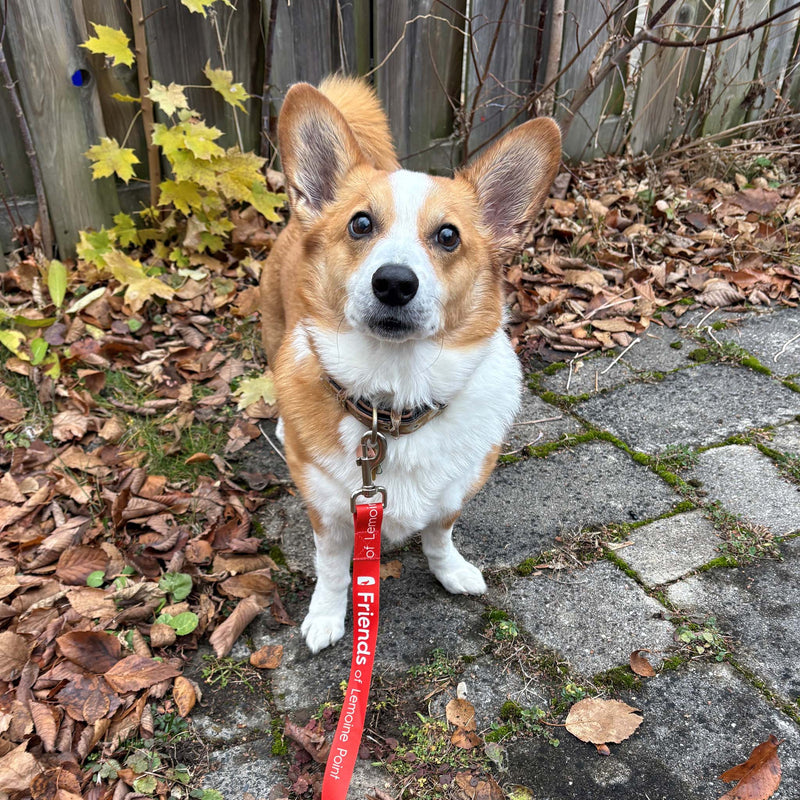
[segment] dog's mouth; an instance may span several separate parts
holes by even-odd
[[[401,341],[412,338],[418,338],[421,333],[419,326],[406,319],[391,315],[374,315],[365,321],[369,330],[377,338],[394,341]]]

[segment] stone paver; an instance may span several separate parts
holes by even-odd
[[[800,643],[800,605],[797,601],[798,579],[800,572],[800,539],[794,539],[783,546],[784,561],[757,562],[743,567],[713,570],[674,584],[667,591],[669,599],[682,609],[713,615],[722,631],[731,634],[735,640],[734,649],[737,658],[787,700],[800,702],[800,663],[796,657]]]
[[[708,499],[718,500],[724,508],[756,524],[765,526],[775,535],[783,535],[800,530],[800,489],[795,485],[783,479],[772,461],[752,447],[737,444],[709,450],[701,454],[697,464],[692,471],[692,477],[708,495]]]
[[[574,396],[593,393],[618,387],[634,379],[634,375],[627,365],[619,361],[615,365],[612,358],[600,356],[574,360],[571,377],[568,366],[558,370],[550,375],[542,375],[540,382],[541,387],[546,390],[561,395]]]
[[[748,369],[725,364],[709,364],[677,371],[668,375],[660,382],[630,384],[605,395],[589,399],[573,408],[576,414],[613,433],[635,449],[651,453],[659,452],[674,444],[708,445],[720,442],[732,435],[753,428],[787,422],[800,412],[800,395],[767,376]]]
[[[587,677],[628,663],[632,651],[643,648],[656,652],[668,648],[673,642],[674,627],[662,618],[664,609],[632,580],[609,562],[601,561],[581,570],[537,575],[516,581],[505,598],[498,598],[498,602],[508,609],[510,616],[520,622],[535,640],[560,653],[578,672]]]
[[[481,736],[497,725],[505,700],[549,710],[568,680],[581,685],[596,674],[627,663],[631,651],[646,647],[655,666],[676,651],[672,607],[701,622],[712,616],[730,643],[732,662],[686,661],[628,689],[606,692],[641,709],[643,724],[605,758],[558,727],[549,731],[561,740],[556,749],[541,736],[517,736],[500,743],[505,767],[492,770],[500,785],[529,787],[520,796],[549,800],[717,800],[731,787],[716,776],[740,762],[771,733],[781,739],[782,780],[773,800],[800,798],[800,667],[796,655],[800,646],[800,537],[782,541],[783,560],[758,559],[737,568],[714,567],[693,574],[717,555],[718,534],[700,510],[668,516],[682,496],[613,443],[593,440],[498,468],[458,522],[454,539],[463,553],[487,571],[490,593],[483,598],[449,596],[429,573],[418,540],[383,558],[403,562],[402,578],[384,580],[376,668],[381,698],[392,700],[373,720],[375,737],[403,740],[403,724],[419,724],[419,715],[441,718],[459,680],[465,683]],[[601,392],[564,413],[526,391],[519,421],[548,420],[511,430],[512,449],[518,449],[542,434],[539,444],[587,429],[585,422],[614,434],[634,449],[656,454],[671,446],[719,445],[733,434],[757,427],[775,427],[769,445],[778,452],[800,454],[800,394],[753,369],[727,364],[694,365],[687,358],[695,344],[684,324],[696,324],[708,311],[699,308],[681,318],[677,329],[652,328],[597,384]],[[290,759],[273,755],[273,727],[285,717],[303,725],[324,701],[340,703],[351,651],[350,615],[344,640],[312,657],[296,627],[280,626],[266,611],[249,626],[230,654],[241,661],[263,644],[284,644],[281,667],[261,674],[254,692],[233,685],[221,690],[202,685],[204,645],[186,672],[204,688],[203,705],[192,714],[195,742],[186,752],[209,754],[205,786],[220,790],[226,800],[284,798]],[[728,445],[704,450],[693,470],[683,473],[709,499],[780,534],[800,528],[800,494],[756,448]],[[282,598],[291,617],[300,622],[307,610],[313,578],[313,540],[300,498],[286,493],[265,503],[260,515],[267,546],[279,546],[292,574],[281,573]],[[634,581],[617,561],[603,560],[568,571],[541,570],[525,578],[509,567],[570,540],[566,534],[644,520],[615,554],[637,573]],[[800,328],[800,311],[791,309],[759,317],[741,316],[735,327],[714,333],[743,347],[780,375],[800,375],[800,338],[775,362],[770,359]],[[518,659],[517,639],[507,640],[497,655],[485,637],[487,608],[505,609],[535,650],[558,654],[558,673]],[[348,798],[398,796],[404,784],[371,756],[358,762]],[[263,438],[232,458],[246,482],[270,472],[286,481],[285,465]],[[437,650],[462,666],[455,681],[417,679],[414,667],[430,663]],[[603,357],[587,359],[571,380],[568,394],[595,393],[595,374],[612,362]],[[566,394],[566,371],[538,378],[540,388]],[[670,373],[661,381],[642,380],[654,372]],[[273,422],[263,426],[276,442]]]
[[[620,548],[616,554],[632,567],[648,586],[654,586],[674,581],[693,569],[700,567],[719,555],[718,548],[721,541],[713,526],[699,510],[672,516],[635,529],[630,536],[630,545]]]
[[[456,537],[464,554],[484,567],[515,566],[525,559],[551,548],[557,535],[601,526],[613,522],[628,522],[644,520],[667,513],[680,498],[650,470],[637,464],[624,452],[610,443],[597,441],[558,451],[543,459],[531,459],[496,469],[486,487],[470,502],[456,527]]]
[[[517,452],[529,444],[537,445],[557,440],[566,434],[579,433],[584,430],[583,426],[574,418],[542,400],[528,390],[523,390],[520,412],[503,448],[504,453]]]
[[[753,747],[772,734],[787,740],[778,748],[784,769],[782,783],[772,800],[793,800],[800,795],[800,727],[764,702],[760,695],[728,666],[705,662],[674,672],[668,672],[643,682],[641,691],[621,698],[642,711],[643,723],[632,737],[619,745],[610,743],[611,757],[599,757],[591,744],[585,744],[558,730],[559,748],[554,748],[541,739],[523,740],[509,746],[508,771],[516,783],[530,788],[533,797],[559,800],[717,800],[734,785],[721,782],[717,776],[730,767],[747,759]]]
[[[794,311],[780,311],[751,316],[714,334],[717,339],[735,343],[759,359],[761,363],[775,373],[784,377],[800,373],[800,318]]]

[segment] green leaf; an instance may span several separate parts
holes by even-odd
[[[87,576],[86,581],[87,586],[95,588],[99,588],[103,585],[105,578],[105,572],[102,570],[98,570],[92,572]]]
[[[113,242],[111,232],[102,227],[100,231],[80,231],[80,241],[76,248],[79,257],[99,267],[105,267],[105,256],[112,250]]]
[[[159,205],[174,205],[176,209],[187,215],[193,211],[202,208],[203,200],[198,185],[191,181],[181,181],[165,180],[160,185]]]
[[[178,109],[188,108],[188,101],[185,94],[185,86],[171,82],[167,87],[156,80],[153,80],[152,85],[148,93],[149,98],[154,102],[157,103],[163,112],[170,116]]]
[[[120,251],[113,251],[105,258],[107,267],[116,280],[125,287],[124,301],[130,308],[133,313],[138,312],[146,302],[155,296],[165,299],[171,299],[176,291],[157,278],[146,275],[141,262],[131,258]]]
[[[16,325],[21,325],[32,328],[45,328],[50,326],[57,321],[57,317],[38,318],[38,319],[29,318],[21,315],[14,315],[12,318]]]
[[[208,79],[213,89],[220,94],[227,103],[240,109],[246,111],[243,101],[247,100],[250,96],[246,91],[242,83],[233,83],[233,74],[230,70],[210,68],[210,59],[204,69],[204,73]]]
[[[40,337],[37,337],[31,341],[30,345],[31,355],[31,364],[34,366],[41,364],[45,357],[49,346],[47,341]]]
[[[51,352],[50,354],[44,362],[45,367],[44,374],[50,377],[57,382],[61,375],[60,359],[57,354]]]
[[[142,794],[151,795],[155,792],[157,785],[157,780],[154,775],[146,774],[148,775],[143,775],[137,778],[133,781],[133,786],[134,790]]]
[[[93,179],[108,177],[116,173],[126,184],[134,175],[133,165],[140,162],[132,148],[122,148],[115,139],[107,137],[101,137],[100,143],[91,147],[84,155],[92,161]]]
[[[52,301],[57,307],[61,307],[65,297],[67,285],[67,271],[65,265],[61,262],[55,259],[49,262],[47,270],[47,276],[48,290]]]
[[[173,602],[178,602],[186,598],[191,592],[193,585],[191,576],[185,573],[166,573],[159,581],[158,586],[166,593],[171,593]]]
[[[283,218],[277,211],[284,206],[288,198],[286,194],[270,192],[262,181],[255,181],[251,188],[252,194],[252,199],[251,204],[269,221],[277,222]]]
[[[181,3],[192,12],[202,14],[205,18],[207,14],[207,8],[214,4],[215,0],[181,0]],[[226,5],[234,9],[234,7],[229,0],[222,0]]]
[[[107,289],[104,287],[98,287],[74,302],[66,311],[65,313],[72,314],[80,311],[104,295]]]
[[[94,53],[99,53],[103,54],[112,61],[112,65],[118,63],[130,66],[134,63],[135,57],[129,46],[130,41],[127,35],[121,30],[102,25],[91,23],[95,32],[95,37],[91,37],[80,46]]]
[[[174,616],[167,624],[174,628],[177,635],[182,636],[187,635],[195,630],[199,623],[199,618],[194,612],[183,612]]]
[[[132,218],[127,214],[120,212],[113,217],[115,225],[111,232],[118,243],[123,247],[139,244],[139,232]]]
[[[257,378],[252,378],[243,380],[233,394],[239,397],[238,410],[242,410],[253,404],[261,399],[268,405],[273,405],[276,401],[276,395],[274,381],[271,374],[267,374]]]

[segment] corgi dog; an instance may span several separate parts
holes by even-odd
[[[372,89],[362,80],[331,76],[317,88],[301,83],[290,87],[280,112],[278,134],[291,216],[263,266],[261,284],[262,340],[276,385],[280,418],[278,430],[293,479],[307,506],[316,544],[316,584],[302,631],[310,651],[317,652],[343,637],[354,534],[350,495],[362,485],[362,472],[356,462],[362,437],[369,429],[374,408],[387,441],[379,481],[387,493],[382,538],[392,546],[419,532],[429,567],[447,592],[479,595],[487,590],[480,570],[458,553],[451,532],[464,504],[486,482],[519,406],[521,368],[503,328],[502,265],[522,244],[557,172],[561,156],[561,136],[555,121],[541,117],[517,126],[451,179],[401,169],[385,115]]]

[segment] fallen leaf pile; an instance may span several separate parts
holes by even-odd
[[[693,302],[708,308],[739,309],[743,307],[797,306],[800,301],[800,189],[787,173],[794,164],[777,165],[753,152],[751,162],[766,165],[751,180],[735,171],[731,181],[705,177],[688,184],[677,165],[642,179],[633,172],[620,170],[612,159],[558,177],[553,195],[547,202],[547,216],[533,246],[507,271],[512,317],[512,334],[521,355],[550,361],[565,360],[577,354],[630,345],[653,324],[672,327]]]

